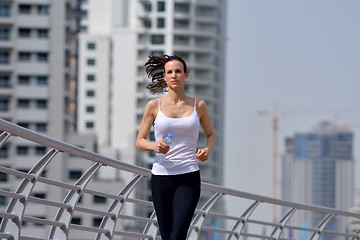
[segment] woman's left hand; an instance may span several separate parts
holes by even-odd
[[[194,156],[197,158],[201,161],[203,161],[203,162],[208,160],[209,156],[208,149],[206,148],[202,149],[200,149],[198,150],[196,155]]]

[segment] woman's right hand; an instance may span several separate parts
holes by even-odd
[[[169,151],[170,147],[169,145],[163,142],[163,138],[161,138],[158,142],[154,142],[154,148],[153,150],[158,153],[166,154]]]

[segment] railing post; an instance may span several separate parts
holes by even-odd
[[[54,157],[59,151],[52,149],[40,159],[38,163],[29,171],[29,174],[33,175],[33,179],[23,179],[16,191],[16,193],[22,194],[24,198],[18,199],[12,198],[6,210],[6,213],[15,214],[17,218],[10,220],[5,217],[1,223],[0,232],[9,232],[13,234],[14,239],[19,239],[20,235],[21,227],[22,223],[22,219],[27,203],[29,197],[38,179],[47,165]]]
[[[145,234],[153,236],[153,239],[155,240],[157,235],[159,231],[159,229],[156,225],[158,224],[156,222],[156,224],[148,222],[145,226],[143,232],[143,234]],[[156,220],[156,215],[155,210],[154,210],[150,217],[151,220]],[[143,238],[140,240],[144,240]]]
[[[4,143],[11,137],[11,134],[6,132],[3,132],[0,136],[0,148],[3,147]]]
[[[318,230],[312,234],[311,238],[309,239],[311,240],[316,239],[320,239],[321,235],[325,228],[328,223],[334,215],[335,214],[328,214],[320,223],[317,227]]]
[[[233,231],[237,231],[237,235],[230,234],[228,237],[228,240],[232,240],[235,236],[235,239],[239,239],[240,236],[245,226],[246,222],[252,213],[259,204],[261,202],[257,201],[256,201],[242,214],[241,219],[242,220],[238,220],[235,224],[232,230]]]
[[[77,204],[83,190],[94,175],[97,171],[102,165],[98,163],[93,164],[78,180],[74,185],[80,188],[77,190],[70,190],[63,202],[70,206],[66,209],[60,208],[54,220],[63,223],[63,227],[59,227],[55,226],[52,227],[49,235],[49,239],[60,239],[62,240],[67,239],[69,226],[71,222],[74,207]]]
[[[122,200],[114,200],[109,209],[108,210],[109,213],[112,213],[112,217],[104,216],[101,223],[99,228],[108,230],[108,234],[98,233],[96,239],[97,240],[111,240],[113,237],[113,235],[116,223],[117,216],[119,215],[128,197],[137,184],[142,178],[144,176],[138,175],[136,175],[123,189],[118,195],[118,196],[122,197]]]
[[[279,225],[281,226],[276,226],[271,235],[271,237],[277,237],[275,238],[280,239],[280,237],[283,231],[284,227],[289,220],[290,220],[291,216],[295,213],[296,209],[297,208],[292,208],[285,214],[279,222]],[[275,236],[276,235],[278,236]]]
[[[217,192],[207,201],[201,209],[200,212],[202,212],[201,214],[197,214],[192,221],[191,226],[192,226],[196,229],[195,230],[191,228],[190,229],[187,236],[188,236],[187,239],[199,239],[200,234],[202,226],[210,210],[214,205],[219,198],[224,194]]]
[[[360,238],[360,230],[359,228],[356,232],[357,237],[353,237],[352,240],[359,240]]]

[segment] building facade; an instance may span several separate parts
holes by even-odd
[[[71,0],[1,0],[0,5],[0,117],[4,119],[39,133],[95,151],[95,134],[84,134],[80,135],[76,133],[76,67],[77,1]],[[24,140],[19,140],[14,137],[1,149],[0,156],[1,165],[22,171],[28,172],[31,168],[49,149]],[[43,175],[66,183],[76,181],[92,164],[82,162],[76,157],[63,155],[58,159],[48,166]],[[62,201],[66,195],[66,191],[47,186],[35,189],[32,197],[42,199]],[[24,222],[21,235],[47,239],[49,232],[48,226]],[[53,219],[58,211],[57,207],[40,207],[34,203],[25,215],[48,219]],[[20,182],[16,177],[0,173],[0,189],[16,189]],[[100,219],[93,219],[85,214],[74,217],[74,223],[91,226],[99,223]],[[97,207],[101,206],[107,207],[102,198],[97,198],[90,196],[84,196],[81,204]],[[118,182],[104,182],[95,180],[93,184],[102,184],[106,186],[115,188],[114,184],[118,185]],[[0,208],[5,209],[9,201],[3,195],[0,199]],[[72,239],[89,239],[86,235],[80,232],[77,236],[71,236]]]
[[[283,199],[308,204],[320,205],[321,206],[346,210],[353,206],[354,177],[353,140],[353,136],[352,132],[337,127],[327,122],[322,122],[313,131],[306,133],[298,133],[293,137],[286,138],[286,153],[283,159]],[[324,219],[325,215],[320,213],[316,213],[310,214],[302,211],[295,219],[306,219],[307,226],[317,226]],[[345,230],[348,226],[348,219],[340,219],[334,218],[327,226],[327,230]]]

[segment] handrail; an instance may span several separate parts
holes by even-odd
[[[0,237],[7,239],[41,239],[45,238],[56,239],[66,239],[73,234],[72,239],[76,239],[76,232],[86,233],[94,239],[111,239],[115,236],[120,236],[139,239],[159,239],[157,222],[152,203],[149,199],[139,198],[136,193],[138,187],[140,192],[144,190],[143,182],[150,178],[151,174],[149,169],[125,163],[49,137],[29,130],[7,121],[0,119],[0,130],[4,131],[0,136],[2,146],[15,137],[22,138],[50,149],[33,167],[27,174],[11,167],[11,163],[0,167],[0,173],[10,176],[19,181],[18,187],[10,188],[16,181],[4,185],[4,189],[0,189],[0,196],[10,200],[6,210],[0,210],[0,215],[3,219],[0,226]],[[196,210],[188,235],[188,239],[200,239],[203,234],[217,234],[217,239],[238,239],[242,236],[269,239],[286,239],[284,230],[302,232],[307,232],[310,237],[318,239],[327,235],[360,239],[360,231],[350,232],[344,229],[329,229],[325,227],[335,218],[354,218],[360,220],[360,214],[353,212],[319,206],[297,203],[236,190],[213,184],[201,182],[202,192],[209,192],[201,197],[205,204]],[[89,162],[88,170],[75,182],[68,182],[41,176],[42,172],[54,161],[64,161],[54,156],[67,153]],[[95,177],[99,170],[105,166],[109,166],[125,173],[133,174],[134,178],[122,186],[115,182],[117,191],[113,193],[107,192],[100,188],[94,189],[97,185]],[[272,205],[274,204],[289,209],[279,222],[268,221],[266,217],[262,219],[252,218],[256,209],[265,204]],[[234,216],[218,210],[217,206],[228,197],[249,201],[249,207],[244,212],[242,216]],[[60,188],[64,194],[61,199],[46,199],[32,196],[33,190],[39,184],[49,187]],[[321,213],[325,216],[320,223],[315,223],[310,226],[300,226],[298,222],[292,221],[297,212]],[[81,197],[89,195],[96,196],[111,201],[104,207],[93,209],[81,204]],[[22,229],[28,222],[37,225],[50,226],[51,230],[46,236],[30,236]],[[35,215],[28,215],[27,208],[35,205],[41,208],[51,208],[54,214],[45,219]],[[101,224],[91,226],[76,223],[77,215],[89,214],[101,220]],[[129,215],[126,210],[127,205],[136,206],[129,209],[146,209],[154,213],[150,215]],[[258,228],[271,228],[270,236]],[[132,227],[127,226],[127,221],[136,222]],[[253,227],[255,232],[249,232],[249,227]]]

